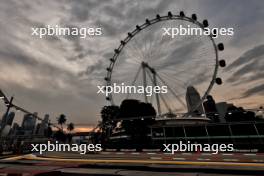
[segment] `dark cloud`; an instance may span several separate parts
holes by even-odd
[[[123,15],[124,11],[121,9],[125,8],[122,6],[118,7],[118,8],[114,6],[112,6],[108,5],[110,6],[105,6],[104,9],[104,13],[105,11],[106,15],[112,17],[117,19],[115,20],[122,20],[124,17],[124,13]]]
[[[258,45],[260,46],[255,46],[255,47],[245,52],[242,56],[237,59],[232,63],[228,66],[226,70],[228,71],[234,68],[236,68],[246,63],[252,62],[252,60],[255,60],[262,59],[258,57],[262,56],[263,58],[264,54],[264,45]]]
[[[38,64],[37,63],[33,58],[26,55],[23,51],[12,44],[11,44],[6,46],[9,46],[7,47],[0,48],[0,57],[1,55],[0,61],[4,62],[8,62],[14,64],[32,65]]]
[[[254,95],[264,95],[264,84],[260,84],[262,85],[255,86],[255,87],[248,90],[244,93],[244,98]]]
[[[158,70],[161,69],[165,69],[174,65],[180,65],[184,63],[185,62],[190,62],[191,58],[193,58],[194,53],[199,49],[200,43],[201,42],[194,41],[193,42],[189,42],[183,45],[179,44],[180,46],[170,53],[168,57],[161,63],[160,64],[157,68]]]
[[[98,4],[99,3],[95,1],[80,0],[76,1],[67,1],[71,3],[71,20],[76,21],[74,20],[81,22],[85,22],[83,21],[89,20],[90,14],[91,9],[95,8]]]
[[[235,82],[248,81],[253,81],[259,79],[263,81],[263,76],[264,72],[263,67],[264,69],[264,45],[260,45],[251,49],[246,52],[240,57],[237,59],[226,68],[226,71],[229,71],[234,70],[234,73],[229,77],[227,81],[235,83]]]
[[[99,26],[102,27],[104,35],[109,36],[114,36],[119,33],[118,32],[119,27],[118,29],[119,26],[114,25],[113,21],[105,21],[99,20],[95,23]]]
[[[102,61],[98,61],[97,63],[87,67],[86,70],[79,72],[78,74],[80,77],[87,76],[91,75],[93,72],[102,70],[103,69],[102,65],[103,67]]]

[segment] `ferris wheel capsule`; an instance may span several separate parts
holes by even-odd
[[[206,20],[203,20],[203,25],[204,27],[208,27],[209,25],[208,20],[204,19]]]
[[[222,79],[218,77],[218,78],[215,79],[216,84],[221,85],[222,83]]]
[[[119,42],[123,45],[125,45],[125,42],[122,40]]]
[[[220,59],[219,64],[221,67],[225,67],[226,65],[226,64],[225,60],[221,60]]]
[[[192,14],[192,19],[196,21],[197,19],[197,18],[196,14]]]
[[[224,44],[222,43],[220,43],[217,45],[219,50],[222,51],[224,50]]]
[[[118,51],[120,50],[116,49],[113,51],[117,54],[120,52]]]
[[[171,18],[173,17],[171,16],[173,16],[171,11],[168,12],[168,17]]]
[[[160,19],[161,18],[159,14],[157,14],[156,17],[159,21]]]
[[[149,19],[146,19],[146,22],[149,26],[150,24],[150,23]]]
[[[185,17],[185,15],[183,11],[180,11],[180,17]]]

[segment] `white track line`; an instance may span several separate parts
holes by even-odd
[[[234,162],[235,161],[240,161],[237,159],[223,159],[223,161],[230,161]]]
[[[150,157],[150,159],[155,160],[161,160],[163,158],[159,157]]]
[[[146,153],[149,155],[154,155],[158,153],[156,153],[150,152]]]
[[[118,150],[114,149],[106,149],[105,151],[110,152],[114,152]]]
[[[226,153],[221,154],[224,156],[232,156],[234,154]]]
[[[141,153],[137,152],[133,152],[130,154],[135,155],[139,155]]]
[[[124,152],[136,152],[136,149],[122,149],[119,151]]]
[[[244,154],[242,155],[249,156],[256,156],[256,154]]]
[[[198,161],[208,161],[212,159],[206,158],[197,158]]]
[[[146,152],[159,152],[161,150],[159,149],[144,149],[141,151]]]
[[[173,160],[187,160],[184,158],[179,158],[175,157],[177,158],[173,158]]]
[[[122,152],[117,152],[114,154],[117,154],[122,155],[126,153]]]

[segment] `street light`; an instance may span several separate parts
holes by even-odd
[[[5,96],[2,91],[1,89],[0,92],[0,99],[4,99],[5,97]]]
[[[0,99],[3,99],[5,103],[5,104],[9,104],[10,103],[8,99],[1,89],[0,90]]]

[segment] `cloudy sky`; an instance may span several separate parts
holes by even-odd
[[[264,2],[260,0],[224,0],[220,1],[216,0],[127,0],[80,0],[76,1],[70,0],[0,0],[0,88],[9,96],[14,95],[16,104],[20,105],[31,111],[36,111],[42,116],[46,113],[50,113],[54,122],[57,115],[64,112],[70,121],[80,125],[79,127],[94,126],[100,118],[100,108],[106,103],[103,95],[97,95],[97,85],[103,84],[103,79],[106,73],[105,69],[108,65],[108,61],[114,48],[119,45],[119,41],[126,36],[128,31],[134,29],[135,25],[143,23],[146,18],[151,18],[158,14],[165,14],[169,11],[176,13],[183,9],[188,16],[195,12],[199,19],[208,19],[211,27],[234,27],[234,37],[219,37],[216,41],[225,43],[225,51],[220,54],[220,58],[227,61],[228,67],[221,70],[219,74],[223,78],[224,84],[220,86],[215,86],[211,93],[217,101],[228,101],[249,108],[259,107],[264,104],[264,37],[263,33],[264,23]],[[85,38],[56,36],[41,39],[31,36],[31,27],[42,27],[46,25],[57,25],[73,27],[102,27],[103,36]],[[5,111],[2,104],[0,111]],[[18,114],[16,120],[22,116]]]

